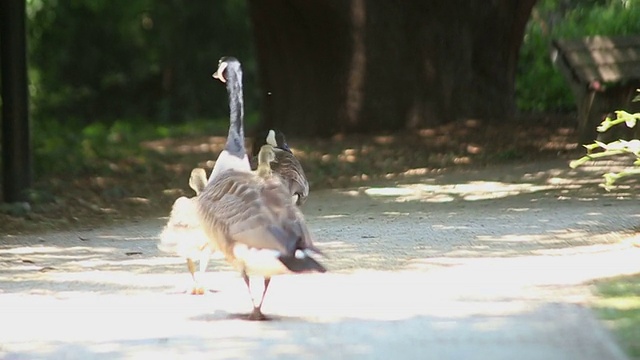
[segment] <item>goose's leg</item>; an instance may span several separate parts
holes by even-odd
[[[199,295],[201,295],[205,293],[205,289],[204,287],[200,285],[200,281],[202,281],[202,280],[210,259],[211,253],[208,249],[206,249],[201,251],[201,255],[199,261],[199,271],[197,274],[197,280],[194,279],[196,283],[197,287],[197,291]]]
[[[261,313],[261,308],[268,286],[270,282],[270,278],[264,278],[264,286],[260,300],[257,305],[251,289],[249,276],[243,270],[242,275],[252,300],[253,310],[248,319],[254,321],[259,321],[268,320],[268,318]]]
[[[188,258],[186,259],[187,263],[187,266],[192,278],[194,286],[195,286],[196,282],[195,273],[195,265],[192,259]],[[192,289],[192,293],[193,295],[193,291]]]
[[[261,311],[261,307],[262,305],[271,279],[265,276],[264,281],[264,285],[260,300],[257,306],[254,301],[254,308],[252,313],[249,318],[251,320],[268,320],[268,319]]]
[[[187,264],[188,268],[193,280],[193,286],[190,293],[193,295],[203,295],[205,290],[201,287],[199,285],[197,278],[196,279],[195,265],[192,259],[188,258],[187,259]],[[200,270],[202,273],[202,261],[200,261]],[[205,267],[206,269],[206,264]]]

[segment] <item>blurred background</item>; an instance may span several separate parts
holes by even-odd
[[[228,108],[225,88],[210,78],[221,55],[233,55],[242,60],[244,71],[246,124],[249,129],[282,126],[308,172],[313,188],[347,186],[381,178],[426,173],[435,169],[558,154],[578,148],[573,135],[576,104],[564,79],[551,63],[548,49],[552,39],[600,35],[640,34],[640,0],[547,0],[518,2],[522,8],[509,8],[511,2],[435,2],[430,9],[420,2],[409,2],[406,13],[384,2],[269,2],[234,0],[132,0],[125,3],[108,0],[26,0],[27,18],[28,69],[35,183],[31,198],[35,210],[29,215],[4,211],[0,216],[21,218],[16,223],[51,221],[51,211],[63,211],[61,227],[92,215],[128,218],[144,214],[167,212],[176,195],[188,193],[188,174],[194,166],[210,167],[228,126]],[[421,107],[394,109],[379,95],[381,87],[392,87],[397,78],[385,77],[385,63],[413,78],[411,56],[424,50],[396,42],[412,32],[412,21],[418,25],[415,32],[445,29],[433,36],[455,36],[436,45],[443,50],[438,58],[423,55],[435,68],[419,70],[427,89],[405,90],[435,102]],[[502,87],[491,67],[474,69],[469,84],[458,86],[453,76],[459,58],[473,64],[500,63],[504,55],[476,49],[468,53],[451,45],[469,34],[485,35],[481,43],[489,48],[509,34],[493,18],[519,19],[522,15],[524,34],[511,42],[518,54],[513,79],[506,79],[506,92],[494,92],[493,82]],[[349,84],[358,84],[357,72],[345,72],[334,85],[321,82],[332,68],[347,67],[367,66],[369,78],[380,77],[381,84],[363,84],[363,96],[371,94],[355,116],[351,105],[363,102],[357,93],[349,93]],[[268,103],[266,94],[278,86],[278,77],[284,77],[291,96]],[[403,19],[408,21],[403,34],[386,38],[385,30]],[[414,19],[422,13],[436,13],[442,26],[435,28],[428,24],[432,19]],[[295,96],[319,100],[312,114],[300,113],[309,106]],[[348,105],[334,117],[325,109],[342,100]],[[298,83],[292,75],[302,74],[313,70],[312,83]],[[303,55],[316,41],[328,45],[323,51]],[[337,35],[349,39],[349,51],[341,52]],[[386,114],[402,113],[399,123]],[[334,93],[332,89],[347,87],[346,93]],[[380,51],[369,50],[378,42]],[[277,68],[278,60],[288,67]]]
[[[135,0],[125,4],[106,0],[88,1],[77,0],[65,1],[27,0],[28,19],[29,69],[34,120],[38,122],[57,121],[85,125],[97,122],[129,121],[153,123],[158,125],[182,123],[195,120],[224,118],[228,111],[223,89],[210,79],[222,54],[232,54],[242,60],[246,73],[246,86],[250,112],[255,112],[256,91],[255,67],[246,2],[235,0],[209,1],[167,1]]]
[[[125,5],[107,0],[81,1],[27,0],[29,72],[32,114],[37,130],[40,124],[52,123],[85,126],[95,123],[111,124],[116,121],[141,122],[163,125],[224,118],[228,114],[224,89],[213,83],[210,76],[222,54],[232,54],[243,61],[248,113],[255,118],[259,107],[257,71],[247,2],[243,0],[195,0],[186,2],[178,0],[132,0]],[[566,112],[574,110],[573,99],[562,77],[553,67],[550,61],[548,48],[552,38],[567,38],[591,35],[640,34],[640,9],[636,0],[542,0],[537,2],[527,25],[517,69],[516,96],[518,112]]]

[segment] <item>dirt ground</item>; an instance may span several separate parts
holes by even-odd
[[[314,190],[303,211],[319,246],[328,256],[320,260],[329,268],[328,274],[279,276],[273,280],[263,310],[273,321],[257,323],[240,319],[251,307],[240,276],[223,262],[213,261],[203,283],[209,290],[203,297],[184,294],[190,282],[183,259],[159,252],[156,246],[165,218],[155,218],[113,226],[26,235],[6,235],[0,238],[0,317],[7,326],[0,327],[0,357],[8,359],[88,359],[181,358],[378,359],[626,359],[608,330],[589,310],[592,281],[607,277],[640,272],[640,248],[633,245],[638,223],[637,192],[632,183],[609,193],[598,187],[601,171],[625,165],[610,162],[571,171],[567,158],[466,167],[373,181],[341,189]]]
[[[419,129],[391,134],[336,136],[331,139],[311,139],[289,138],[289,142],[307,172],[312,191],[353,186],[364,186],[378,182],[408,179],[432,174],[437,175],[457,169],[466,170],[479,169],[492,164],[517,164],[521,162],[559,158],[578,157],[582,152],[577,145],[572,121],[566,116],[545,116],[526,118],[511,124],[491,124],[473,120],[461,121],[437,127]],[[172,138],[140,143],[140,152],[124,159],[106,160],[94,165],[99,171],[76,175],[60,174],[37,178],[29,210],[0,208],[0,234],[20,234],[44,232],[53,230],[86,229],[121,223],[129,223],[168,214],[173,201],[180,196],[193,194],[188,185],[189,172],[195,167],[202,167],[210,171],[214,161],[224,144],[225,136],[202,136],[187,138]]]

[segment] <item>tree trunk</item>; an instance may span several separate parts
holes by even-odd
[[[0,70],[2,81],[2,120],[0,145],[2,145],[2,200],[7,203],[28,201],[29,197],[27,192],[32,185],[32,170],[31,137],[28,106],[29,102],[26,54],[26,5],[24,0],[3,0],[0,4]]]
[[[262,94],[262,108],[261,129],[276,127],[288,134],[312,136],[328,136],[342,132],[373,132],[425,127],[459,119],[472,118],[494,121],[505,121],[512,117],[515,110],[514,87],[516,65],[525,27],[535,0],[500,0],[486,1],[444,0],[393,2],[386,0],[326,0],[322,1],[300,0],[248,0],[257,53]]]

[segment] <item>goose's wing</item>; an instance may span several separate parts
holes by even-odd
[[[286,189],[277,177],[263,179],[254,174],[234,171],[226,171],[205,188],[198,198],[198,206],[203,227],[221,246],[229,251],[235,243],[241,243],[250,248],[275,250],[284,255],[293,255],[296,249],[304,249],[311,241],[303,219],[290,201],[290,197]]]
[[[286,151],[277,148],[274,149],[276,156],[276,161],[271,163],[272,169],[287,182],[292,194],[300,194],[302,198],[308,197],[309,191],[309,185],[303,169],[297,158],[292,154]]]

